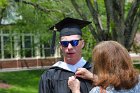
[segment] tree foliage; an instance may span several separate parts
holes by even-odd
[[[139,26],[140,21],[140,0],[134,0],[130,3],[125,0],[1,0],[0,3],[0,13],[1,11],[0,20],[0,22],[3,17],[4,18],[7,12],[8,6],[14,5],[12,6],[16,7],[16,11],[18,14],[17,16],[21,15],[22,16],[22,20],[18,20],[16,25],[12,26],[12,30],[13,29],[18,32],[22,31],[26,32],[39,33],[42,37],[42,42],[49,40],[49,42],[52,38],[51,37],[52,33],[48,29],[55,23],[61,20],[65,17],[72,17],[92,21],[92,24],[87,27],[89,28],[84,28],[84,38],[86,42],[86,45],[84,49],[84,54],[87,55],[91,50],[95,43],[106,40],[113,40],[117,41],[122,44],[129,50],[130,50],[132,45],[133,45],[133,41]]]
[[[133,0],[133,2],[131,3],[125,2],[125,0],[100,0],[96,1],[96,0],[93,1],[89,0],[85,0],[86,3],[92,18],[93,22],[94,22],[94,26],[91,26],[90,29],[91,32],[94,37],[98,42],[106,40],[113,40],[117,41],[122,44],[129,50],[130,50],[131,46],[132,46],[135,35],[138,29],[138,26],[140,22],[140,0]],[[87,19],[87,17],[82,14],[84,13],[80,12],[81,9],[77,7],[80,7],[79,3],[74,0],[71,0],[72,3],[76,10],[83,19]],[[105,17],[106,20],[102,20],[101,16],[102,17]],[[103,10],[107,11],[104,13],[102,13],[102,9]],[[102,2],[105,5],[100,6]],[[105,23],[107,25],[102,25]]]

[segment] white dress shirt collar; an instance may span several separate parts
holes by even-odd
[[[64,69],[72,72],[76,72],[77,68],[81,68],[82,67],[86,64],[86,60],[84,60],[83,56],[75,65],[67,64],[66,62],[60,61],[59,61],[52,66],[56,66]]]

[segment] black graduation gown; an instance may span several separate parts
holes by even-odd
[[[68,79],[70,76],[74,76],[76,74],[72,72],[61,68],[59,67],[52,67],[50,68],[45,72],[42,74],[39,85],[39,93],[71,93],[71,92],[68,86],[67,81],[68,83]],[[78,78],[80,81],[80,85],[81,83],[80,89],[81,93],[89,93],[89,92],[92,88],[92,83],[91,81],[80,78]],[[91,65],[87,62],[83,67],[89,70],[91,69]]]

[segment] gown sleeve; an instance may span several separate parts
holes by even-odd
[[[43,76],[41,76],[39,84],[39,93],[46,93],[46,88],[45,87],[46,85],[44,81]]]
[[[52,91],[53,89],[52,82],[51,78],[54,73],[55,72],[50,70],[45,72],[44,71],[44,75],[43,73],[42,75],[39,82],[39,93],[54,93]]]
[[[68,86],[67,81],[68,83],[68,79],[69,77],[74,75],[75,73],[59,68],[52,68],[48,70],[44,73],[42,75],[40,79],[39,86],[39,93],[72,93]],[[91,89],[92,88],[91,83],[90,81],[79,78],[77,79],[79,79],[81,83],[81,88],[80,86],[81,93],[89,93],[89,92]]]

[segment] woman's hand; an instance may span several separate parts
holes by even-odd
[[[80,93],[80,81],[73,76],[72,76],[70,77],[69,78],[68,83],[68,87],[71,89],[72,93]]]
[[[84,68],[78,68],[75,74],[76,77],[81,77],[79,78],[87,79],[93,81],[93,74],[91,72]]]

